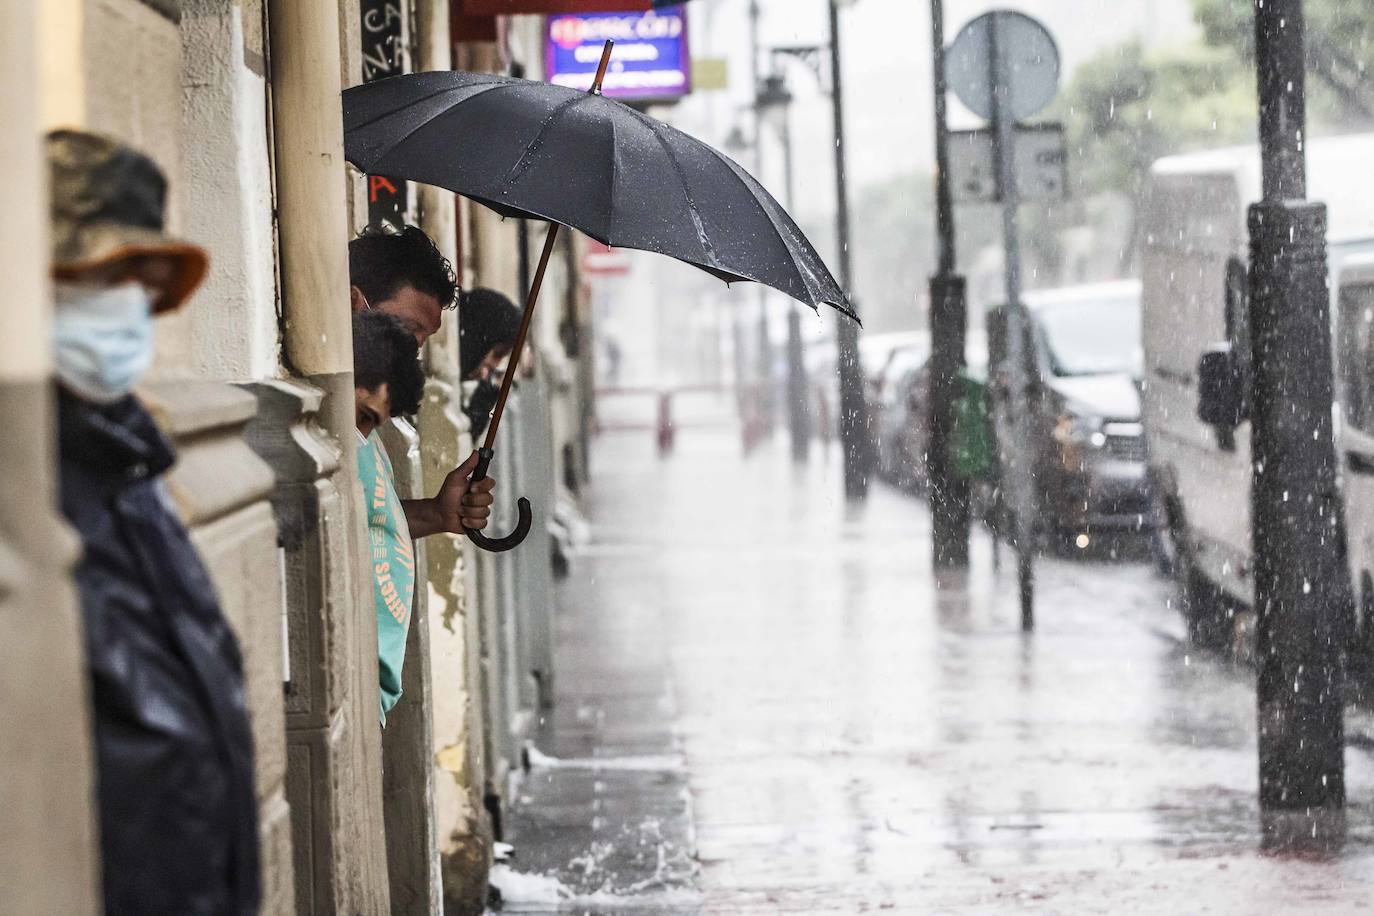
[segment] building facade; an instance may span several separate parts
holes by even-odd
[[[243,647],[256,751],[266,913],[479,913],[506,800],[520,770],[524,736],[552,695],[552,598],[549,525],[541,525],[521,550],[499,556],[480,554],[464,539],[440,535],[423,542],[402,702],[378,729],[376,631],[354,450],[347,243],[377,212],[379,188],[344,162],[339,91],[364,79],[412,69],[472,69],[540,76],[542,16],[469,16],[446,0],[46,0],[41,4],[4,4],[0,26],[8,85],[36,87],[4,94],[7,161],[18,182],[0,280],[12,309],[0,346],[0,398],[14,424],[2,443],[5,499],[0,500],[0,610],[13,635],[5,646],[0,742],[8,832],[0,844],[0,898],[20,912],[96,912],[99,868],[79,619],[68,577],[78,547],[56,512],[48,325],[50,307],[41,136],[49,128],[73,125],[109,134],[152,155],[171,180],[170,229],[211,252],[211,278],[185,308],[159,320],[156,368],[138,392],[180,451],[169,492],[201,551]],[[588,310],[577,272],[577,241],[568,240],[545,287],[532,350],[498,448],[498,531],[518,494],[531,497],[546,523],[557,505],[572,505],[583,475],[589,348],[576,346]],[[426,229],[458,269],[463,286],[491,286],[521,302],[532,247],[542,243],[543,227],[508,222],[436,188],[401,188],[393,213]],[[386,438],[402,493],[428,494],[473,448],[461,404],[455,312],[422,354],[430,381],[417,424],[389,429]]]

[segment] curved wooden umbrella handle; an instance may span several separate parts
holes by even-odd
[[[465,535],[479,548],[489,552],[499,553],[508,551],[520,545],[527,538],[532,526],[532,515],[531,504],[527,498],[519,497],[517,504],[518,521],[515,528],[509,535],[499,538],[491,538],[474,529],[464,528]],[[470,479],[474,483],[486,478],[488,469],[495,452],[489,448],[478,449],[478,462]]]

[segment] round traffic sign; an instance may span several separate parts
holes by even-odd
[[[1035,19],[1019,12],[999,10],[980,15],[962,28],[946,55],[946,77],[950,88],[964,105],[980,117],[991,119],[993,112],[992,92],[999,72],[1007,74],[1008,87],[1001,96],[1004,113],[1014,120],[1021,120],[1039,112],[1053,99],[1058,87],[1060,62],[1057,45],[1047,29]],[[994,46],[1001,63],[993,59]]]

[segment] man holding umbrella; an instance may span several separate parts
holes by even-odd
[[[420,346],[441,328],[443,312],[454,309],[459,291],[452,267],[426,233],[412,225],[398,231],[389,227],[371,226],[352,242],[349,249],[352,308],[356,311],[371,309],[393,316],[414,333]],[[434,498],[402,501],[410,537],[416,539],[442,533],[461,534],[465,528],[481,529],[490,515],[492,481],[488,480],[469,486],[468,478],[476,462],[473,457],[448,475]]]
[[[509,298],[491,288],[459,289],[451,266],[428,235],[414,225],[397,230],[383,223],[367,227],[350,245],[351,304],[354,311],[375,310],[397,318],[414,333],[420,346],[440,329],[444,311],[458,310],[460,314],[460,377],[479,384],[465,412],[472,421],[472,435],[480,437],[494,403],[497,387],[491,381],[499,364],[509,356],[519,328],[521,312]]]
[[[531,282],[516,339],[472,477],[482,480],[491,461],[507,397],[561,227],[575,228],[606,245],[650,251],[692,264],[728,283],[749,280],[766,284],[814,308],[825,303],[857,322],[845,294],[800,229],[771,195],[732,160],[705,144],[601,94],[615,43],[607,41],[588,92],[492,74],[443,71],[410,74],[348,88],[343,94],[346,159],[365,173],[391,176],[447,188],[505,216],[550,222]],[[500,539],[469,531],[476,546],[493,552],[514,549],[532,529],[531,506],[521,498],[515,531]]]
[[[462,534],[466,529],[479,530],[487,526],[495,480],[469,481],[478,461],[476,454],[449,473],[433,498],[401,500],[396,492],[393,471],[374,430],[359,447],[360,478],[382,492],[369,492],[368,533],[374,561],[374,593],[379,633],[389,637],[379,639],[381,718],[399,701],[406,635],[410,620],[408,598],[398,610],[392,570],[408,569],[413,579],[413,541],[439,533]],[[459,292],[451,265],[424,231],[412,226],[399,230],[371,226],[349,245],[352,306],[355,312],[373,310],[396,318],[422,344],[441,328],[443,312],[454,308]],[[373,507],[399,506],[402,512],[372,511]],[[358,397],[365,398],[369,393],[360,387]]]

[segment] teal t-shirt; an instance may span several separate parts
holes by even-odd
[[[406,642],[416,581],[413,545],[399,496],[396,491],[392,466],[376,431],[365,440],[359,434],[358,467],[366,504],[370,560],[377,619],[381,714],[381,722],[385,725],[386,713],[396,705],[402,694],[401,682]]]

